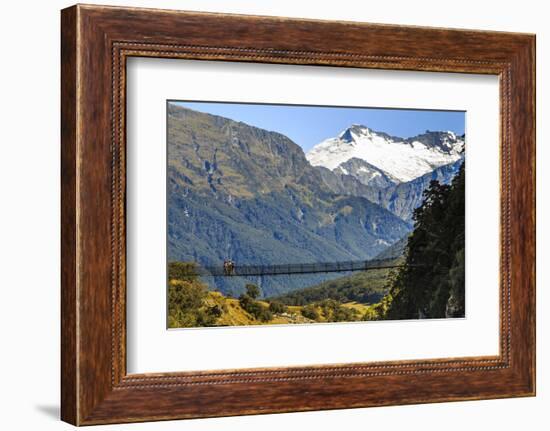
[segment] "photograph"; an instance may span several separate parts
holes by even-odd
[[[170,100],[166,101],[167,328],[183,328],[359,322],[390,320],[444,319],[465,318],[465,239],[466,111],[342,106],[324,106]]]

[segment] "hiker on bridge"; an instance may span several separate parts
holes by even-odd
[[[226,259],[225,261],[224,259],[223,268],[224,274],[225,276],[234,275],[235,266],[234,262],[230,259]]]

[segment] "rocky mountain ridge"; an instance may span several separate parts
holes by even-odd
[[[366,185],[380,186],[380,180],[390,180],[395,183],[408,182],[429,173],[442,166],[454,163],[463,157],[464,149],[464,136],[458,136],[452,131],[427,131],[422,134],[409,138],[401,138],[375,131],[363,125],[352,125],[336,137],[327,139],[313,147],[306,155],[309,162],[314,166],[322,166],[334,172],[351,174]],[[367,163],[361,166],[360,161]]]

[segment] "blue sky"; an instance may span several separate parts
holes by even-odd
[[[427,130],[438,131],[452,131],[458,134],[463,134],[465,129],[465,111],[444,111],[388,109],[336,107],[327,107],[292,105],[279,105],[249,104],[214,102],[175,102],[178,104],[195,110],[225,117],[264,129],[281,133],[287,136],[307,151],[323,140],[337,135],[352,124],[362,124],[374,130],[405,138],[417,135]]]

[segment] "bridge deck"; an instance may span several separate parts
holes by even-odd
[[[204,276],[255,276],[303,274],[362,271],[380,269],[388,269],[401,267],[403,265],[397,264],[396,259],[379,259],[375,260],[348,261],[338,262],[301,263],[293,264],[263,265],[242,265],[236,264],[226,267],[225,265],[203,266],[198,265],[189,269],[189,275]]]

